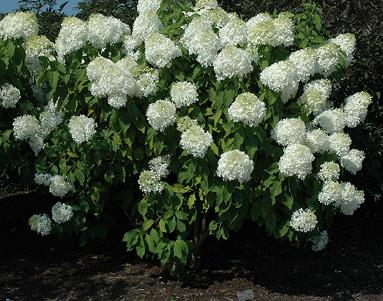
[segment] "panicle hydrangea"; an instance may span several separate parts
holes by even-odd
[[[248,37],[248,41],[252,44],[257,46],[260,45],[271,45],[275,47],[283,45],[285,46],[289,46],[293,43],[294,37],[294,25],[288,15],[284,13],[279,14],[277,18],[273,19],[268,13],[260,13],[247,21]]]
[[[304,49],[301,49],[297,51],[291,53],[289,57],[289,61],[291,61],[295,67],[297,78],[299,81],[304,82],[308,81],[311,76],[315,74],[317,69],[316,66],[316,54],[315,50],[308,48]]]
[[[28,66],[29,71],[36,75],[40,72],[41,68],[39,60],[39,57],[43,56],[48,58],[51,60],[55,60],[52,54],[54,50],[54,44],[45,36],[39,36],[35,35],[37,36],[32,36],[28,38],[24,44],[25,51],[26,57],[25,57],[27,68]]]
[[[260,58],[258,51],[258,48],[253,46],[249,44],[248,44],[245,50],[248,54],[252,62],[256,64],[259,62],[259,58]]]
[[[343,214],[348,215],[353,215],[353,214],[360,206],[364,201],[365,200],[364,193],[363,191],[359,190],[353,185],[351,183],[347,182],[348,183],[342,183],[342,197],[341,201],[335,204],[336,206],[340,207],[340,210]]]
[[[118,19],[111,16],[105,16],[101,14],[92,14],[89,19],[87,24],[88,28],[88,37],[89,41],[94,47],[99,48],[105,48],[109,44],[114,44],[122,41],[125,35],[130,35],[130,30],[129,26]]]
[[[314,212],[307,208],[308,209],[306,209],[301,208],[293,212],[290,222],[290,225],[295,231],[302,232],[306,233],[311,231],[314,230],[318,222],[317,217]]]
[[[40,185],[49,186],[52,178],[52,175],[47,173],[43,174],[44,173],[36,173],[34,179],[35,183],[38,185]]]
[[[317,116],[314,120],[314,124],[318,125],[329,134],[332,134],[338,132],[342,132],[345,126],[345,115],[342,109],[337,108],[335,109],[331,109],[324,111]]]
[[[166,99],[164,100],[158,100],[154,103],[149,104],[146,114],[149,124],[156,130],[162,132],[167,127],[171,125],[175,122],[176,118],[176,108],[173,102]]]
[[[282,174],[288,177],[296,175],[299,179],[304,180],[306,176],[310,174],[312,170],[312,162],[314,161],[314,157],[310,150],[307,146],[299,144],[292,144],[287,146],[284,150],[284,152],[279,161],[279,169]]]
[[[198,95],[196,86],[189,82],[184,81],[180,82],[176,82],[171,85],[170,93],[171,97],[171,99],[174,103],[177,109],[184,106],[188,106],[198,101]]]
[[[350,64],[353,58],[353,55],[355,50],[356,42],[355,35],[350,33],[345,33],[347,34],[340,34],[336,37],[329,40],[329,42],[333,43],[339,46],[340,48],[344,53],[346,57],[346,60],[347,64]]]
[[[160,7],[162,0],[139,0],[137,4],[137,11],[141,14],[149,11],[153,11],[157,12],[157,11]]]
[[[245,44],[247,41],[247,30],[246,23],[235,14],[234,15],[233,13],[228,15],[228,21],[225,26],[220,29],[219,32],[219,36],[222,43],[222,45],[227,46],[229,45],[234,46]]]
[[[66,204],[60,203],[62,202],[58,202],[53,206],[52,207],[51,211],[52,213],[52,218],[55,222],[59,224],[64,223],[70,220],[73,216],[73,211],[71,206]]]
[[[319,234],[309,239],[313,243],[312,250],[316,252],[320,251],[326,248],[327,245],[329,241],[329,239],[327,231],[323,231]]]
[[[304,108],[308,113],[312,113],[315,115],[317,115],[329,108],[330,104],[328,100],[330,96],[332,89],[332,85],[330,80],[324,79],[318,79],[320,80],[315,80],[308,83],[304,86],[304,91],[302,95],[299,100],[299,102]]]
[[[22,38],[26,39],[31,36],[38,34],[39,28],[36,15],[31,12],[16,12],[14,13],[8,13],[0,22],[0,38],[5,39],[15,39]]]
[[[177,119],[177,130],[181,132],[183,132],[190,128],[190,127],[194,126],[198,126],[198,121],[187,116],[184,116]]]
[[[31,230],[32,230],[43,236],[50,234],[52,227],[50,218],[45,214],[41,214],[37,215],[38,214],[31,216],[29,219],[29,223]]]
[[[41,134],[44,138],[48,136],[57,126],[61,124],[63,120],[62,115],[58,110],[57,107],[58,103],[57,102],[55,103],[51,100],[44,109],[44,111],[40,113],[39,117],[40,127],[41,131],[40,132]]]
[[[212,136],[209,132],[205,132],[200,126],[193,126],[182,132],[181,137],[180,144],[182,148],[195,157],[203,158],[206,152],[209,147],[213,142]]]
[[[136,61],[139,57],[140,53],[137,49],[137,48],[139,45],[139,43],[133,36],[129,35],[125,35],[123,39],[122,52],[124,55],[129,56],[135,59]]]
[[[159,32],[163,27],[163,25],[158,16],[156,12],[157,11],[149,10],[139,14],[137,18],[135,20],[133,26],[132,35],[135,40],[139,43],[143,42],[148,35],[154,32]]]
[[[345,122],[348,127],[353,128],[362,123],[365,119],[367,114],[367,110],[372,100],[372,98],[370,94],[366,92],[358,92],[353,95],[346,98],[345,104],[343,109],[345,114]]]
[[[96,131],[97,124],[93,118],[88,117],[84,115],[80,115],[78,116],[72,116],[69,121],[68,127],[73,140],[78,144],[80,144],[84,142],[87,142],[91,140]]]
[[[160,177],[155,171],[151,170],[145,170],[140,173],[138,181],[139,187],[140,190],[146,194],[151,192],[156,193],[157,193],[161,192],[164,188],[164,187],[160,180]]]
[[[236,180],[241,183],[249,181],[251,178],[251,174],[254,168],[254,163],[246,153],[242,151],[238,150],[232,150],[234,151],[229,151],[222,154],[218,162],[217,172],[217,176],[222,178],[226,181],[231,181]]]
[[[15,137],[18,140],[25,140],[29,139],[34,136],[34,135],[40,131],[40,126],[39,122],[36,117],[35,117],[31,115],[24,115],[15,118],[13,124],[13,129]]]
[[[153,69],[151,71],[140,74],[136,79],[136,91],[135,96],[140,97],[146,97],[150,95],[155,93],[157,90],[157,85],[159,81],[159,73],[158,71]]]
[[[131,71],[137,64],[128,57],[122,59],[116,63],[108,59],[101,57],[97,57],[87,65],[87,75],[91,82],[91,94],[95,96],[102,97],[108,96],[108,103],[115,108],[119,108],[126,105],[126,95],[134,96],[137,90],[136,81],[133,77]]]
[[[242,93],[236,97],[235,101],[231,104],[228,110],[228,115],[230,119],[236,122],[242,122],[247,125],[253,127],[258,126],[261,122],[265,116],[266,112],[265,103],[259,100],[257,96],[251,93]]]
[[[1,106],[4,108],[15,108],[17,103],[21,97],[20,90],[12,85],[8,83],[4,83],[4,84],[0,86],[0,94]]]
[[[61,29],[57,37],[55,44],[59,60],[63,61],[65,56],[70,53],[80,49],[87,43],[88,39],[88,28],[87,24],[83,21],[75,17],[65,17],[61,25]]]
[[[339,182],[333,181],[329,180],[331,181],[328,181],[324,182],[322,189],[318,196],[318,201],[322,204],[327,205],[331,205],[329,204],[340,202],[342,198],[342,186]]]
[[[261,82],[272,90],[278,92],[282,92],[282,101],[287,102],[297,91],[299,82],[297,78],[297,75],[294,64],[288,60],[280,61],[271,65],[267,67],[261,72],[260,77]]]
[[[194,10],[199,11],[197,10],[206,9],[213,9],[219,6],[217,0],[197,0],[195,6],[194,5]]]
[[[307,132],[305,140],[305,145],[307,145],[313,153],[324,153],[328,151],[329,149],[329,145],[328,136],[323,130],[319,129],[315,129],[308,132]]]
[[[241,49],[234,46],[227,46],[219,53],[216,59],[213,63],[214,69],[218,80],[223,80],[229,78],[237,77],[241,79],[247,75],[252,72],[253,68],[251,59],[249,55],[246,51]]]
[[[150,170],[155,172],[160,178],[164,178],[165,177],[169,174],[170,156],[168,155],[166,156],[161,156],[154,158],[149,161],[149,166]]]
[[[332,161],[328,161],[330,162],[325,162],[321,164],[319,174],[318,172],[318,177],[322,182],[331,181],[335,181],[339,179],[340,173],[340,165]]]
[[[275,28],[273,46],[278,46],[282,45],[286,46],[290,46],[293,44],[294,40],[294,23],[289,17],[287,13],[280,13],[277,18],[273,20],[274,26]]]
[[[209,9],[204,9],[199,11],[198,14],[203,18],[209,21],[213,26],[217,28],[221,28],[225,26],[227,24],[228,20],[228,14],[225,10],[220,7],[215,7],[217,8]]]
[[[341,164],[343,168],[354,175],[362,169],[363,162],[365,157],[365,153],[362,151],[356,149],[352,149],[349,153],[341,157]]]
[[[54,175],[56,176],[52,176],[51,181],[50,179],[49,191],[51,194],[57,197],[64,197],[72,188],[71,184],[66,181],[64,177],[59,175]]]
[[[277,143],[283,146],[287,146],[291,144],[299,144],[303,143],[306,137],[306,127],[304,122],[299,118],[287,118],[279,121],[272,133],[273,137]]]
[[[190,23],[184,28],[184,32],[182,37],[180,41],[187,49],[191,48],[193,46],[192,41],[192,40],[202,32],[207,31],[212,31],[212,25],[210,21],[205,19],[201,17],[194,17]]]
[[[349,153],[352,141],[348,134],[344,133],[335,133],[329,136],[329,149],[339,157],[341,158]]]
[[[171,65],[171,61],[176,58],[182,55],[180,48],[170,39],[159,33],[153,32],[148,35],[145,40],[145,56],[147,61],[153,65],[159,68],[170,67]]]
[[[333,43],[328,43],[316,49],[317,60],[317,64],[318,72],[326,76],[330,75],[332,72],[336,70],[336,67],[339,62],[339,49],[337,45]]]
[[[212,66],[218,55],[218,51],[222,48],[221,42],[218,36],[214,32],[211,28],[210,30],[199,31],[192,37],[190,42],[188,46],[186,46],[190,54],[194,54],[197,56],[196,60],[204,67]]]
[[[261,45],[274,45],[275,30],[275,26],[272,17],[267,13],[261,13],[249,19],[246,24],[248,32],[248,41],[252,44],[256,46]]]

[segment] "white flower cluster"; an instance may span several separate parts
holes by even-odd
[[[339,47],[335,44],[330,42],[320,47],[316,50],[317,58],[317,69],[318,73],[323,74],[321,75],[327,76],[329,75],[336,70],[336,68],[340,60],[340,51]]]
[[[314,125],[318,125],[323,129],[329,134],[332,134],[338,132],[342,132],[345,126],[345,115],[342,109],[338,108],[334,109],[331,109],[324,111],[314,118]]]
[[[283,175],[288,177],[293,176],[297,176],[299,179],[304,180],[306,176],[312,172],[312,163],[314,160],[314,156],[311,151],[309,147],[301,144],[289,144],[284,150],[284,152],[279,161],[279,170]]]
[[[330,104],[328,100],[330,96],[332,89],[332,85],[330,81],[326,79],[318,79],[320,80],[315,80],[308,83],[304,86],[304,91],[302,95],[299,99],[299,102],[304,108],[308,113],[312,113],[315,115],[317,115],[329,108],[331,104]]]
[[[54,44],[45,36],[36,36],[29,37],[24,44],[24,47],[26,56],[25,61],[26,59],[26,64],[30,72],[35,75],[39,74],[41,68],[39,60],[39,57],[43,56],[48,58],[51,60],[55,59],[53,55],[54,49]]]
[[[146,116],[149,123],[155,130],[162,132],[167,127],[171,125],[175,122],[176,118],[176,107],[173,102],[166,99],[164,100],[158,100],[155,102],[150,104],[147,109]]]
[[[91,44],[96,48],[105,48],[109,44],[114,44],[122,41],[123,37],[130,34],[130,30],[129,26],[118,19],[111,16],[105,16],[101,14],[94,14],[90,16],[87,24],[88,28],[88,39]]]
[[[153,32],[148,35],[145,39],[145,56],[147,61],[151,64],[159,68],[170,67],[172,60],[182,55],[180,48],[170,39],[159,33]]]
[[[1,106],[4,108],[15,108],[17,103],[21,97],[20,92],[20,90],[8,83],[4,83],[4,84],[0,86],[0,94]]]
[[[182,82],[176,82],[171,85],[170,93],[171,99],[174,103],[177,109],[186,106],[188,106],[198,101],[198,96],[197,89],[195,85],[189,82],[184,81]]]
[[[345,33],[347,34],[341,34],[334,38],[330,39],[330,42],[335,44],[338,45],[345,55],[346,57],[346,63],[349,64],[351,63],[355,49],[356,43],[355,35],[350,33]]]
[[[236,180],[241,183],[249,181],[251,178],[251,174],[254,168],[254,163],[247,154],[242,151],[238,150],[232,150],[234,151],[229,151],[222,154],[218,162],[217,172],[217,176],[221,177],[226,181],[231,181]]]
[[[195,157],[203,158],[205,154],[210,145],[214,142],[211,134],[209,132],[205,132],[201,126],[194,125],[182,132],[181,137],[180,143],[181,147]]]
[[[314,153],[321,153],[321,154],[329,151],[329,143],[328,136],[323,130],[319,129],[315,129],[308,132],[307,132],[305,140],[305,145],[309,147],[313,154]]]
[[[322,189],[318,196],[318,200],[321,204],[328,205],[332,203],[337,203],[341,202],[342,198],[342,186],[339,182],[330,180],[324,182]]]
[[[287,146],[293,144],[302,144],[306,137],[306,126],[304,122],[299,118],[287,118],[279,121],[277,125],[274,129],[272,133],[273,137],[277,143],[283,146]]]
[[[157,12],[157,11],[160,7],[162,0],[139,0],[137,4],[137,10],[140,14],[143,13],[150,11],[154,11]]]
[[[204,9],[213,9],[218,7],[218,3],[217,0],[197,0],[195,6],[194,5],[194,10],[197,11]]]
[[[271,45],[275,47],[280,45],[289,46],[293,44],[294,38],[294,26],[293,21],[289,18],[287,14],[283,13],[279,14],[277,18],[273,19],[271,15],[267,13],[262,13],[255,16],[248,20],[246,24],[248,29],[248,39],[250,43],[256,46],[261,45]]]
[[[222,45],[226,46],[230,45],[234,46],[241,45],[247,43],[247,28],[246,23],[235,14],[229,14],[228,16],[228,20],[225,26],[220,29],[219,32],[219,37],[221,41]]]
[[[328,181],[335,181],[339,179],[340,173],[340,166],[336,163],[332,161],[328,161],[330,162],[325,162],[320,166],[320,170],[318,173],[318,177],[321,181],[325,182]]]
[[[64,177],[59,175],[56,175],[51,177],[49,187],[49,192],[54,196],[60,197],[62,198],[63,197],[72,190],[72,188],[71,184],[66,181]]]
[[[346,155],[350,150],[350,148],[352,141],[348,134],[344,133],[335,133],[329,136],[329,149],[339,157],[342,157]]]
[[[250,56],[246,51],[241,49],[234,46],[227,46],[219,53],[213,64],[217,79],[219,80],[223,80],[227,78],[231,78],[236,77],[240,79],[244,78],[247,75],[252,72],[253,68],[252,63]]]
[[[62,122],[62,118],[61,114],[57,110],[57,105],[50,101],[43,112],[39,115],[39,120],[35,117],[31,115],[26,115],[20,116],[15,118],[13,124],[13,129],[16,140],[23,140],[27,141],[34,152],[36,156],[44,146],[44,140],[52,131],[56,127]]]
[[[266,112],[265,103],[259,100],[257,96],[251,93],[243,93],[238,95],[235,100],[228,109],[228,118],[236,122],[242,122],[247,125],[251,127],[256,127],[261,123],[265,116]]]
[[[286,102],[292,97],[296,94],[298,87],[298,79],[295,67],[293,63],[288,60],[284,60],[273,64],[267,67],[261,72],[260,77],[261,82],[272,90],[277,92],[281,92],[281,97],[283,102]]]
[[[88,28],[87,23],[75,17],[65,17],[61,25],[61,29],[57,37],[55,44],[56,50],[60,61],[64,61],[66,55],[72,52],[80,49],[87,43],[88,39]]]
[[[187,116],[183,116],[185,117],[179,117],[177,120],[177,130],[181,132],[183,132],[190,128],[190,127],[194,126],[198,126],[198,121]]]
[[[154,158],[149,161],[149,169],[155,172],[159,175],[160,178],[162,178],[166,177],[169,173],[170,156],[168,155],[166,156],[161,156]]]
[[[329,239],[327,231],[323,231],[319,234],[310,238],[310,241],[313,243],[312,250],[316,252],[320,251],[326,248],[327,245],[329,241]]]
[[[359,150],[353,149],[352,149],[345,155],[341,157],[341,166],[349,172],[355,175],[356,173],[362,169],[363,159],[364,161],[365,156],[364,152]]]
[[[34,179],[35,183],[38,185],[40,185],[49,186],[51,182],[52,176],[51,174],[47,174],[47,173],[44,174],[40,173],[36,173]]]
[[[31,36],[38,34],[39,28],[36,15],[31,12],[18,12],[14,13],[10,13],[5,16],[0,22],[0,38],[5,39],[15,39],[22,38],[26,39]]]
[[[52,218],[55,222],[59,224],[64,223],[70,220],[73,216],[73,211],[71,206],[66,204],[60,203],[62,202],[58,202],[52,207],[51,212],[52,210]]]
[[[293,229],[299,232],[303,232],[306,233],[311,231],[314,230],[318,222],[317,217],[314,212],[307,208],[308,209],[306,209],[301,208],[295,211],[294,211],[291,218],[290,225]]]
[[[98,57],[87,65],[87,75],[91,82],[91,91],[92,95],[100,97],[108,97],[108,103],[115,108],[119,108],[125,106],[127,101],[127,95],[134,96],[137,92],[137,88],[136,81],[133,77],[132,73],[133,69],[137,64],[128,57],[120,60],[116,63],[108,59],[102,57]]]
[[[298,81],[307,82],[311,76],[315,74],[317,70],[316,59],[316,53],[314,49],[308,48],[304,48],[306,49],[301,49],[291,53],[289,57],[289,61],[293,63]]]
[[[137,41],[137,43],[139,43],[143,42],[148,35],[152,33],[159,32],[163,27],[163,25],[158,16],[155,10],[149,10],[141,12],[135,20],[133,25],[132,34],[133,39]]]
[[[29,219],[29,224],[32,230],[43,236],[49,235],[52,229],[52,224],[50,218],[45,214],[36,215],[38,214],[31,216]]]
[[[71,117],[68,125],[70,134],[71,134],[72,138],[77,144],[81,144],[81,143],[90,141],[95,133],[96,133],[96,130],[97,124],[93,118],[87,117],[83,115],[78,115],[80,116],[73,116]]]
[[[371,95],[366,92],[359,92],[355,94],[346,98],[344,108],[343,108],[345,115],[345,123],[348,127],[353,128],[365,121],[366,116],[368,107],[372,100]]]
[[[163,184],[161,183],[159,174],[152,170],[145,170],[140,173],[138,181],[139,187],[140,190],[145,193],[151,193],[149,192],[157,193],[161,192],[164,188]]]

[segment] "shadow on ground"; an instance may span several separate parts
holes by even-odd
[[[206,252],[199,272],[188,274],[182,282],[175,281],[165,276],[160,267],[150,262],[140,263],[133,254],[127,254],[119,240],[112,240],[78,249],[75,242],[61,242],[51,238],[42,238],[29,231],[25,222],[30,213],[27,205],[22,205],[25,200],[18,200],[18,216],[7,214],[7,207],[0,203],[0,224],[2,241],[0,261],[0,300],[7,298],[14,300],[236,300],[236,293],[249,288],[253,290],[256,300],[383,300],[383,220],[380,215],[383,205],[376,203],[371,203],[358,211],[353,217],[338,217],[331,233],[332,242],[323,253],[315,253],[308,249],[296,249],[267,237],[262,231],[250,224],[235,238],[227,242],[210,242]]]

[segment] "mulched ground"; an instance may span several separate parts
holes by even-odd
[[[0,235],[2,243],[0,249],[0,300],[105,300],[236,300],[236,293],[252,288],[256,300],[306,300],[310,301],[335,300],[383,300],[383,221],[381,215],[383,204],[373,203],[360,209],[354,217],[341,217],[337,219],[330,235],[332,240],[327,250],[321,253],[314,253],[307,249],[295,249],[285,244],[276,242],[254,226],[249,225],[230,242],[208,242],[208,247],[201,265],[201,271],[186,275],[182,281],[177,281],[166,276],[157,264],[149,262],[140,263],[133,254],[127,254],[118,239],[79,249],[74,242],[60,242],[50,238],[41,238],[28,230],[25,221],[30,211],[27,197],[20,197],[15,200],[3,201],[0,205]],[[19,208],[18,215],[10,212],[10,207]]]

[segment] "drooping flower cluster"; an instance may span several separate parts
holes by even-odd
[[[350,33],[345,33],[347,34],[341,34],[334,38],[330,39],[330,43],[331,42],[339,46],[340,49],[342,50],[346,57],[346,64],[350,64],[353,58],[353,53],[355,52],[356,40],[355,35]]]
[[[305,145],[309,147],[312,153],[319,153],[323,154],[329,150],[329,143],[328,136],[323,130],[319,129],[315,129],[308,132],[307,132],[305,140]]]
[[[293,213],[291,218],[290,225],[293,229],[299,232],[303,232],[305,233],[314,230],[318,222],[317,217],[314,212],[309,209],[306,209],[300,208]]]
[[[365,155],[363,151],[352,149],[345,155],[341,157],[341,166],[349,172],[355,175],[356,173],[362,169],[362,164],[365,157]]]
[[[230,106],[228,110],[228,115],[230,119],[236,122],[242,122],[247,125],[253,127],[258,126],[262,121],[266,113],[265,103],[259,100],[257,96],[251,93],[243,93],[238,95],[234,102]]]
[[[181,137],[180,146],[185,150],[195,157],[204,157],[205,154],[210,145],[214,142],[211,134],[209,132],[205,132],[201,126],[194,125],[182,132]]]
[[[218,162],[217,172],[217,176],[221,177],[226,181],[231,181],[236,180],[241,183],[249,181],[251,177],[251,174],[254,168],[254,163],[247,154],[242,151],[238,150],[232,150],[234,151],[229,151],[222,154]]]
[[[20,92],[20,90],[10,84],[6,83],[4,83],[4,84],[0,86],[0,96],[1,106],[4,108],[15,108],[17,103],[21,97]]]
[[[62,202],[58,202],[52,207],[51,212],[52,210],[52,218],[55,222],[59,224],[64,223],[70,220],[73,216],[73,211],[71,206],[66,204],[60,203]]]
[[[355,94],[346,98],[344,108],[343,108],[345,116],[345,123],[348,127],[353,128],[365,121],[366,116],[368,107],[372,100],[371,95],[366,92],[359,92]]]
[[[5,39],[15,39],[22,38],[26,39],[31,36],[38,34],[39,28],[36,15],[31,12],[18,12],[14,13],[10,13],[5,16],[0,22],[0,38]]]
[[[330,109],[323,112],[318,115],[314,120],[314,124],[318,125],[323,129],[329,134],[332,134],[338,132],[342,132],[345,126],[345,118],[343,110],[339,108],[335,108],[337,109]]]
[[[45,214],[38,215],[33,215],[33,216],[29,218],[29,224],[32,230],[43,236],[49,235],[52,229],[52,224],[50,218]]]
[[[176,118],[176,108],[173,102],[166,99],[164,100],[157,100],[156,102],[149,105],[146,113],[147,119],[150,125],[155,129],[161,132],[167,127],[171,125],[175,122]]]
[[[90,141],[95,133],[96,133],[96,129],[97,125],[94,119],[83,115],[79,115],[81,116],[72,116],[69,121],[68,128],[69,126],[69,131],[73,139],[77,144],[81,144],[81,143]]]
[[[301,144],[289,144],[284,150],[284,152],[279,161],[279,169],[282,174],[289,177],[296,175],[299,179],[303,180],[307,175],[311,174],[312,170],[312,163],[314,160],[314,156],[311,151],[309,147]]]

